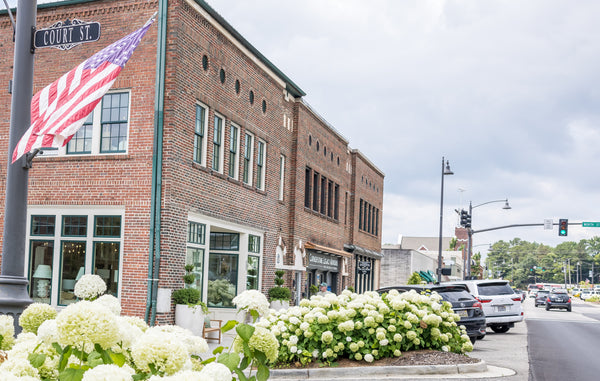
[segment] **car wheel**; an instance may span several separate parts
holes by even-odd
[[[536,309],[538,306],[538,304],[536,302],[535,305]]]
[[[550,310],[550,306],[546,304],[546,308],[545,306],[546,311],[549,311]]]
[[[571,312],[571,306],[569,306],[568,308],[567,306],[567,311],[570,312]]]
[[[505,333],[509,330],[509,326],[507,325],[494,325],[490,327],[495,333]]]
[[[485,337],[485,335],[480,335],[482,336],[477,336],[477,339],[480,340],[484,339]]]
[[[477,337],[471,336],[470,339],[471,343],[474,345],[477,339]]]

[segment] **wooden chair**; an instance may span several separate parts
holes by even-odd
[[[223,320],[211,319],[208,327],[205,323],[205,325],[203,331],[203,338],[208,341],[209,340],[217,340],[220,345],[221,341],[221,336],[222,332],[221,329]],[[218,333],[218,337],[213,337],[209,334],[212,332],[216,332]],[[212,324],[214,322],[218,323],[218,327],[213,327]]]

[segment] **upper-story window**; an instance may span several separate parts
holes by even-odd
[[[254,139],[253,135],[247,132],[245,136],[244,152],[243,169],[243,176],[242,181],[250,186],[252,183],[252,177],[253,155],[254,151],[253,144]]]
[[[206,164],[205,154],[206,150],[206,141],[205,136],[207,116],[207,108],[201,105],[196,105],[195,127],[194,144],[194,151],[193,160],[198,163],[202,165]]]
[[[123,153],[127,152],[128,144],[129,108],[129,92],[121,92],[114,92],[104,95],[100,103],[88,117],[82,126],[65,147],[44,150],[46,155],[67,155],[106,154]]]
[[[284,155],[280,155],[279,181],[278,198],[281,201],[283,201],[284,197],[285,175],[285,168],[286,158]]]
[[[257,153],[257,163],[256,186],[258,189],[265,190],[265,172],[266,150],[266,144],[263,140],[258,140],[257,147],[258,152]]]
[[[215,115],[214,120],[213,143],[212,169],[218,172],[222,172],[223,164],[222,141],[223,143],[223,118],[218,115]]]
[[[230,127],[229,150],[229,165],[228,176],[234,179],[237,179],[239,174],[239,162],[238,158],[239,152],[239,128],[232,123]]]

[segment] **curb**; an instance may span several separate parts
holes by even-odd
[[[403,376],[436,375],[454,375],[470,373],[483,373],[488,371],[487,364],[483,360],[479,362],[471,364],[445,365],[405,366],[374,366],[362,367],[328,368],[294,369],[270,369],[270,380],[316,380],[321,379],[325,380],[350,378],[355,379],[360,379],[389,378]]]

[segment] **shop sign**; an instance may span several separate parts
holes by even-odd
[[[364,275],[369,274],[371,271],[372,266],[372,262],[370,261],[357,261],[357,270],[359,274]]]
[[[339,258],[332,256],[314,253],[309,253],[308,262],[308,267],[315,268],[322,270],[331,271],[338,271],[339,267]]]

